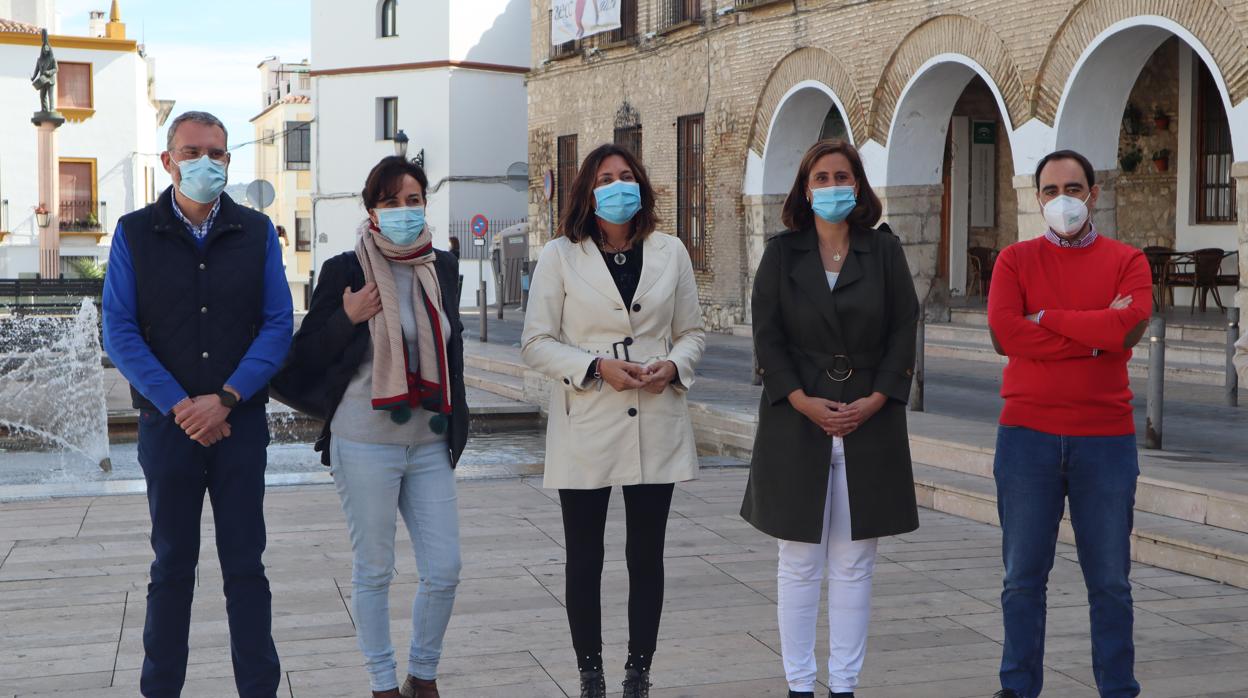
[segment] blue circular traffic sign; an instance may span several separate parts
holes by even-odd
[[[470,226],[472,233],[475,237],[481,238],[485,236],[489,229],[489,223],[487,218],[483,215],[477,213],[471,220]]]

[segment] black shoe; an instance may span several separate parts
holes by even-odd
[[[789,698],[814,698],[814,692],[797,692],[790,689],[788,693]]]
[[[580,683],[581,687],[580,698],[606,698],[606,682],[602,671],[582,671],[580,674]]]
[[[623,698],[649,698],[649,689],[651,685],[648,671],[640,671],[636,669],[630,668],[625,671],[626,679],[622,682],[623,692]]]
[[[1022,698],[1021,694],[1020,694],[1012,689],[1004,689],[999,691],[993,695],[993,698]]]
[[[833,692],[829,691],[829,698],[854,698],[854,692]]]

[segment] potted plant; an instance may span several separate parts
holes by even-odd
[[[1131,148],[1120,153],[1119,159],[1121,168],[1124,173],[1130,173],[1134,172],[1142,160],[1142,153],[1138,147],[1132,146]]]
[[[97,229],[101,226],[98,218],[94,212],[88,212],[84,220],[86,226],[90,229]]]
[[[1168,164],[1170,156],[1170,151],[1164,148],[1153,152],[1152,159],[1157,172],[1164,172],[1168,170]]]
[[[1162,131],[1168,130],[1170,123],[1170,117],[1163,109],[1160,105],[1156,105],[1154,110],[1153,117],[1154,124],[1157,130]]]
[[[1142,111],[1133,103],[1129,102],[1124,110],[1122,122],[1124,131],[1129,135],[1140,135],[1142,128]]]

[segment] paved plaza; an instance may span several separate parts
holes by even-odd
[[[139,495],[5,503],[0,513],[0,696],[135,696],[139,674],[146,576],[150,557],[146,501]],[[576,696],[576,673],[563,609],[562,533],[557,499],[533,478],[461,480],[460,506],[465,564],[456,609],[447,637],[441,682],[448,697]],[[655,696],[785,696],[775,614],[775,543],[736,516],[747,473],[741,467],[716,467],[677,488],[669,527],[666,607],[654,672]],[[859,698],[927,698],[991,696],[1001,647],[999,530],[925,509],[919,531],[883,541],[876,579],[872,634]],[[350,550],[337,498],[331,486],[270,488],[268,498],[269,547],[266,559],[274,593],[274,628],[284,672],[281,694],[294,698],[366,696],[367,681],[355,643],[350,606]],[[1248,591],[1158,569],[1135,566],[1138,674],[1149,698],[1248,696]],[[1086,602],[1073,547],[1063,545],[1051,580],[1046,696],[1092,697]],[[206,513],[187,698],[234,696],[219,567]],[[604,637],[610,680],[617,688],[627,641],[622,509],[616,495],[609,527],[604,589]],[[409,630],[404,620],[417,582],[412,555],[400,553],[392,597],[395,645],[406,648]]]

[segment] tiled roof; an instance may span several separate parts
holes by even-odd
[[[34,25],[10,19],[0,18],[0,32],[38,34],[42,30]]]
[[[290,94],[282,97],[266,107],[258,114],[250,120],[254,121],[279,106],[289,104],[311,104],[310,96],[297,94]]]

